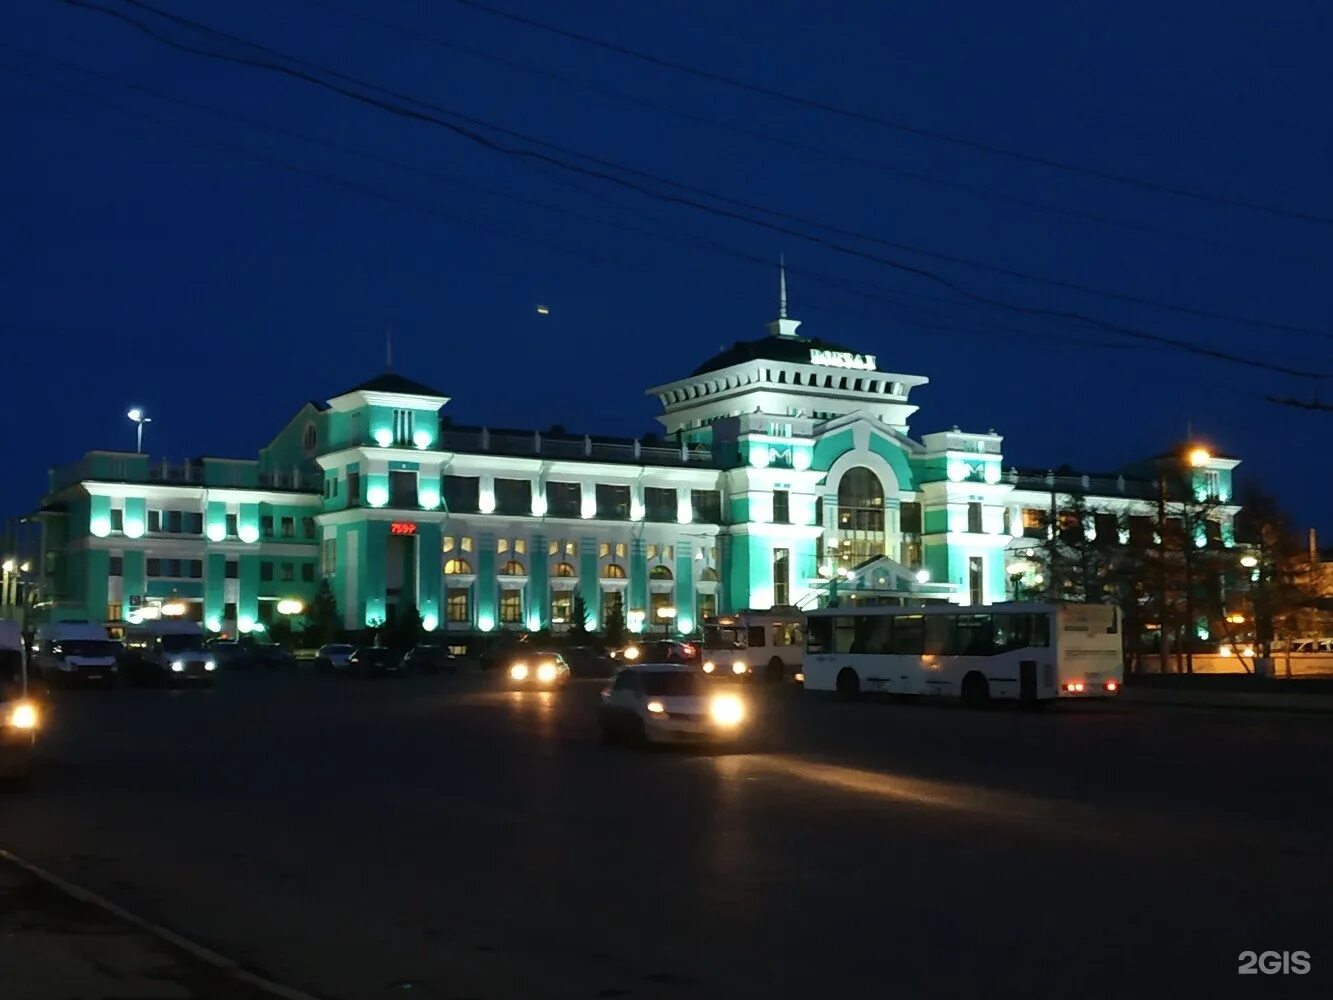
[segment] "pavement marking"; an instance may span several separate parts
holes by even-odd
[[[248,970],[238,962],[167,928],[147,920],[90,890],[62,878],[0,847],[0,859],[22,869],[31,875],[72,898],[92,905],[182,951],[202,962],[230,975],[234,979],[283,1000],[321,1000],[314,995],[282,984]]]

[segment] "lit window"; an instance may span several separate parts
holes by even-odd
[[[522,622],[522,590],[502,590],[500,598],[500,621],[505,624],[515,624]]]
[[[672,572],[666,565],[656,565],[650,570],[649,577],[652,580],[672,580],[673,576]]]
[[[554,568],[552,575],[561,578],[573,578],[577,576],[575,568],[571,563],[565,562],[560,562]]]
[[[466,623],[470,621],[470,591],[465,588],[450,588],[447,592],[447,621],[454,623]]]
[[[503,565],[500,570],[500,575],[507,576],[521,576],[525,575],[525,570],[523,564],[517,560],[510,560]]]
[[[603,569],[602,574],[603,578],[612,579],[626,579],[626,572],[624,567],[618,564],[613,563],[608,565]]]
[[[472,571],[470,564],[461,559],[454,558],[446,561],[444,565],[444,574],[449,575],[470,574]]]

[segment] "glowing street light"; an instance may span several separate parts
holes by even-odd
[[[276,610],[280,614],[289,616],[301,614],[304,610],[304,603],[297,599],[283,599],[278,602]]]
[[[1188,461],[1191,466],[1197,468],[1206,465],[1212,458],[1211,454],[1206,448],[1200,447],[1195,447],[1188,452]]]
[[[1258,566],[1258,557],[1248,554],[1240,558],[1240,565],[1245,568],[1252,569]]]
[[[146,416],[141,407],[134,407],[129,410],[127,414],[128,418],[136,424],[136,453],[142,453],[142,446],[143,426],[145,423],[152,422],[150,417]]]
[[[925,569],[920,569],[915,575],[916,581],[920,584],[924,584],[929,582],[931,577],[929,571]]]

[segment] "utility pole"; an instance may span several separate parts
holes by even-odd
[[[1167,624],[1167,571],[1165,558],[1166,526],[1166,477],[1159,460],[1158,467],[1158,495],[1157,542],[1159,598],[1159,642],[1160,672],[1166,674],[1169,654],[1169,642]]]

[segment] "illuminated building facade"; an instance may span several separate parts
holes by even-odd
[[[386,373],[319,403],[306,403],[255,460],[204,458],[181,465],[156,463],[139,454],[91,451],[80,463],[55,470],[42,505],[44,594],[61,617],[121,620],[165,602],[214,631],[250,631],[273,621],[283,600],[309,602],[321,579],[328,579],[348,628],[392,619],[413,605],[429,630],[469,634],[568,626],[580,595],[593,629],[617,608],[631,627],[691,632],[706,615],[742,608],[815,604],[841,592],[873,599],[993,603],[1022,584],[1015,554],[1059,496],[1078,494],[1091,512],[1086,530],[1121,531],[1126,519],[1151,517],[1160,498],[1152,475],[1105,477],[1035,475],[1004,468],[1001,436],[953,429],[911,437],[912,394],[927,378],[885,370],[876,356],[798,335],[799,322],[786,316],[785,291],[778,316],[762,339],[737,343],[684,377],[647,390],[661,405],[662,438],[638,440],[464,426],[451,420],[448,396],[398,374]],[[1237,461],[1208,455],[1187,469],[1184,489],[1220,499],[1211,515],[1219,544],[1232,544],[1231,472]]]

